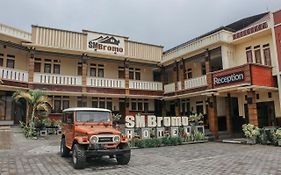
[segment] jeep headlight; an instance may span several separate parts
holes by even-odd
[[[113,140],[115,143],[120,142],[120,136],[116,135],[117,136],[114,136]]]
[[[90,141],[92,144],[97,143],[98,143],[98,137],[94,135],[90,137]]]

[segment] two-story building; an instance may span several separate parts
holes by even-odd
[[[0,120],[4,123],[18,123],[18,121],[24,120],[25,113],[24,108],[18,108],[18,104],[14,104],[11,95],[16,90],[40,89],[47,93],[52,101],[53,107],[50,117],[54,117],[59,116],[63,109],[70,107],[94,107],[107,108],[123,116],[140,112],[146,114],[154,114],[159,107],[163,92],[163,88],[160,76],[160,70],[158,64],[161,60],[163,47],[129,40],[128,37],[96,32],[85,30],[81,32],[76,32],[57,29],[39,26],[32,26],[32,32],[30,33],[4,25],[0,25],[0,76],[3,82],[0,87],[1,99],[0,111],[1,115]]]
[[[281,87],[280,75],[281,65],[281,11],[268,12],[242,19],[223,27],[218,28],[164,52],[163,47],[134,41],[125,36],[83,30],[79,32],[70,31],[40,26],[32,26],[31,32],[27,32],[1,24],[0,29],[0,77],[2,81],[0,88],[0,123],[17,123],[25,118],[25,104],[15,104],[12,99],[12,93],[17,90],[40,89],[46,92],[52,101],[53,107],[50,117],[59,117],[62,110],[66,108],[80,106],[108,108],[115,113],[120,113],[123,117],[129,114],[154,114],[158,116],[173,116],[188,115],[192,113],[201,113],[205,115],[204,124],[217,137],[222,131],[231,134],[241,131],[242,123],[251,123],[261,127],[266,126],[281,125],[280,97]]]
[[[200,113],[205,114],[205,127],[209,129],[217,137],[220,131],[232,134],[236,132],[241,132],[241,126],[245,123],[251,123],[261,127],[281,124],[280,97],[280,73],[278,58],[280,59],[280,18],[281,11],[273,13],[268,12],[245,18],[225,26],[216,29],[185,43],[164,52],[161,64],[164,77],[163,81],[164,85],[164,91],[165,111],[166,115],[188,115],[191,113]],[[278,28],[279,33],[275,34]],[[279,39],[275,39],[276,34]]]

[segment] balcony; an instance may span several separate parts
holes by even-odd
[[[115,88],[124,89],[125,87],[125,80],[121,79],[113,79],[101,78],[91,77],[87,77],[87,86],[93,87],[106,88]]]
[[[204,75],[202,76],[190,79],[185,80],[184,83],[184,88],[187,89],[191,89],[205,86],[209,85],[207,83],[207,79],[206,75]]]
[[[14,69],[0,67],[0,78],[4,80],[16,81],[21,82],[28,82],[28,72],[26,71]]]
[[[161,82],[147,81],[130,80],[129,81],[129,89],[141,90],[158,91],[163,91],[163,86]]]
[[[164,93],[166,94],[170,93],[175,92],[175,83],[172,83],[164,85]]]
[[[252,85],[259,86],[276,87],[274,79],[272,75],[272,67],[259,64],[255,64],[251,63],[252,64],[246,64],[239,66],[214,72],[213,72],[207,76],[211,76],[210,79],[210,83],[211,83],[210,87],[215,88],[219,88],[231,86],[236,85],[234,86],[245,85]]]
[[[82,77],[80,76],[72,76],[56,74],[39,73],[35,73],[34,76],[34,83],[46,84],[57,85],[66,85],[77,86],[81,86],[82,84]]]
[[[26,41],[31,41],[31,33],[26,32],[12,27],[2,24],[0,24],[0,33],[6,35],[10,36]]]

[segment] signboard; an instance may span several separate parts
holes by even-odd
[[[244,71],[240,71],[238,72],[232,73],[220,76],[213,77],[213,85],[216,86],[222,85],[229,84],[237,82],[244,81],[245,76],[244,75]]]
[[[99,52],[109,54],[124,55],[125,51],[124,42],[124,38],[115,36],[102,34],[96,33],[91,33],[89,32],[87,36],[87,50]]]

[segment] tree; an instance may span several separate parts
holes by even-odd
[[[26,126],[29,125],[33,130],[35,126],[34,121],[34,120],[36,117],[40,117],[42,111],[49,113],[51,109],[51,105],[49,99],[44,92],[43,92],[39,90],[32,90],[26,91],[18,90],[20,91],[16,91],[13,95],[14,100],[17,102],[18,102],[21,100],[25,100],[27,105],[26,125]]]

